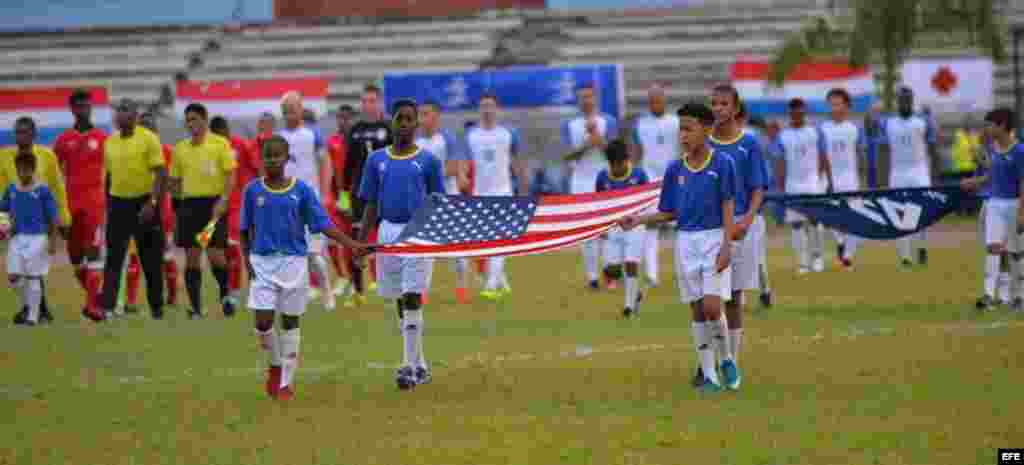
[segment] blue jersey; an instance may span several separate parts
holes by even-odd
[[[438,193],[444,194],[441,164],[437,157],[422,148],[410,155],[402,157],[392,154],[390,146],[373,152],[366,161],[359,190],[359,197],[367,202],[375,202],[377,206],[378,218],[391,223],[403,224],[409,222],[414,214],[424,203],[429,194]]]
[[[712,151],[705,163],[698,167],[692,167],[683,159],[674,161],[669,165],[664,178],[658,208],[662,212],[675,214],[678,231],[702,231],[723,228],[723,202],[735,199],[735,189],[734,163],[726,156]]]
[[[333,227],[314,190],[306,183],[293,177],[288,187],[277,190],[268,188],[262,179],[255,179],[248,184],[245,190],[240,220],[240,231],[248,233],[251,254],[262,256],[304,256],[308,255],[307,230],[314,234],[322,232]]]
[[[604,169],[599,173],[596,181],[595,190],[599,192],[610,190],[622,189],[648,183],[649,179],[646,172],[643,168],[631,166],[626,175],[620,178],[616,178],[611,175],[609,169]]]
[[[1004,153],[1000,153],[990,146],[990,158],[991,164],[989,169],[991,197],[1003,199],[1014,199],[1020,196],[1020,181],[1024,175],[1024,143],[1017,142]]]
[[[735,201],[735,216],[745,215],[750,208],[753,192],[758,189],[764,190],[768,186],[765,162],[758,139],[753,135],[748,133],[741,133],[739,137],[731,141],[719,141],[712,136],[708,138],[708,142],[716,154],[726,154],[733,160],[735,171],[736,196]]]
[[[16,184],[11,183],[0,200],[0,211],[8,213],[14,223],[13,234],[34,235],[43,235],[48,234],[49,226],[57,220],[56,204],[51,192],[46,186],[39,183],[25,190],[18,188]]]

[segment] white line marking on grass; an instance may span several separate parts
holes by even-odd
[[[431,364],[449,369],[464,369],[490,367],[507,363],[538,360],[549,361],[564,359],[587,358],[602,354],[615,354],[657,352],[677,350],[688,350],[693,344],[687,343],[663,344],[618,345],[598,347],[579,345],[570,350],[539,352],[513,352],[497,353],[477,352],[450,362],[439,360]],[[874,336],[887,336],[896,334],[899,329],[890,327],[866,327],[850,326],[850,328],[835,330],[830,338],[820,331],[810,336],[789,336],[757,337],[758,344],[768,344],[784,341],[795,343],[819,343],[827,339],[839,342]],[[1015,320],[980,323],[923,325],[915,328],[907,326],[906,331],[926,334],[975,332],[996,329],[1011,329],[1024,327],[1024,322]],[[115,383],[131,385],[154,384],[169,384],[184,378],[193,378],[199,374],[187,369],[181,374],[150,377],[144,376],[128,376],[113,378]],[[220,378],[241,377],[258,377],[266,368],[217,368],[208,376]],[[298,368],[301,375],[322,375],[340,370],[353,364],[302,365]],[[0,385],[0,393],[21,397],[29,396],[38,390],[16,385]],[[397,368],[398,364],[385,362],[371,361],[364,365],[367,369],[392,370]],[[82,388],[88,388],[87,384],[78,386]]]

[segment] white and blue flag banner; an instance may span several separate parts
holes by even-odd
[[[926,229],[957,209],[961,202],[974,197],[957,186],[889,189],[826,194],[802,195],[767,195],[765,199],[783,202],[786,208],[791,208],[830,228],[867,239],[886,240],[900,238]]]
[[[580,65],[557,67],[533,66],[513,67],[495,70],[470,70],[457,72],[384,74],[383,91],[387,109],[400,99],[412,99],[420,103],[432,101],[440,105],[442,112],[474,111],[478,109],[479,98],[486,93],[494,93],[502,107],[508,109],[548,107],[576,107],[576,91],[581,85],[593,85],[600,111],[618,118],[625,109],[623,72],[621,65]]]

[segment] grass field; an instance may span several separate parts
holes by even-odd
[[[993,464],[996,447],[1023,447],[1024,318],[1002,310],[980,315],[971,308],[980,286],[980,255],[969,225],[956,223],[937,239],[928,269],[899,272],[892,244],[873,244],[863,250],[855,272],[831,271],[797,278],[789,251],[777,244],[769,253],[777,306],[750,310],[740,366],[745,370],[742,391],[703,397],[688,386],[695,364],[687,310],[680,305],[671,275],[671,253],[663,253],[663,285],[652,292],[637,321],[620,321],[621,292],[593,294],[583,290],[579,255],[562,253],[509,260],[514,295],[503,304],[453,305],[449,266],[437,266],[437,287],[426,310],[426,354],[434,369],[434,382],[410,392],[397,392],[392,377],[402,352],[392,304],[376,299],[363,308],[329,313],[312,306],[303,321],[302,360],[297,379],[297,397],[285,405],[268,400],[262,392],[262,357],[248,317],[190,321],[178,310],[159,323],[140,316],[96,326],[76,319],[80,295],[66,267],[51,274],[50,295],[60,321],[54,326],[29,329],[9,326],[14,294],[2,290],[3,320],[0,330],[0,464],[684,464]]]

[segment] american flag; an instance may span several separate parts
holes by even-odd
[[[662,183],[656,182],[618,190],[586,194],[531,197],[497,196],[485,197],[441,195],[431,196],[406,227],[394,243],[379,246],[375,253],[382,254],[431,258],[481,257],[537,254],[571,246],[599,236],[614,226],[617,221],[629,215],[638,213],[657,204]]]

